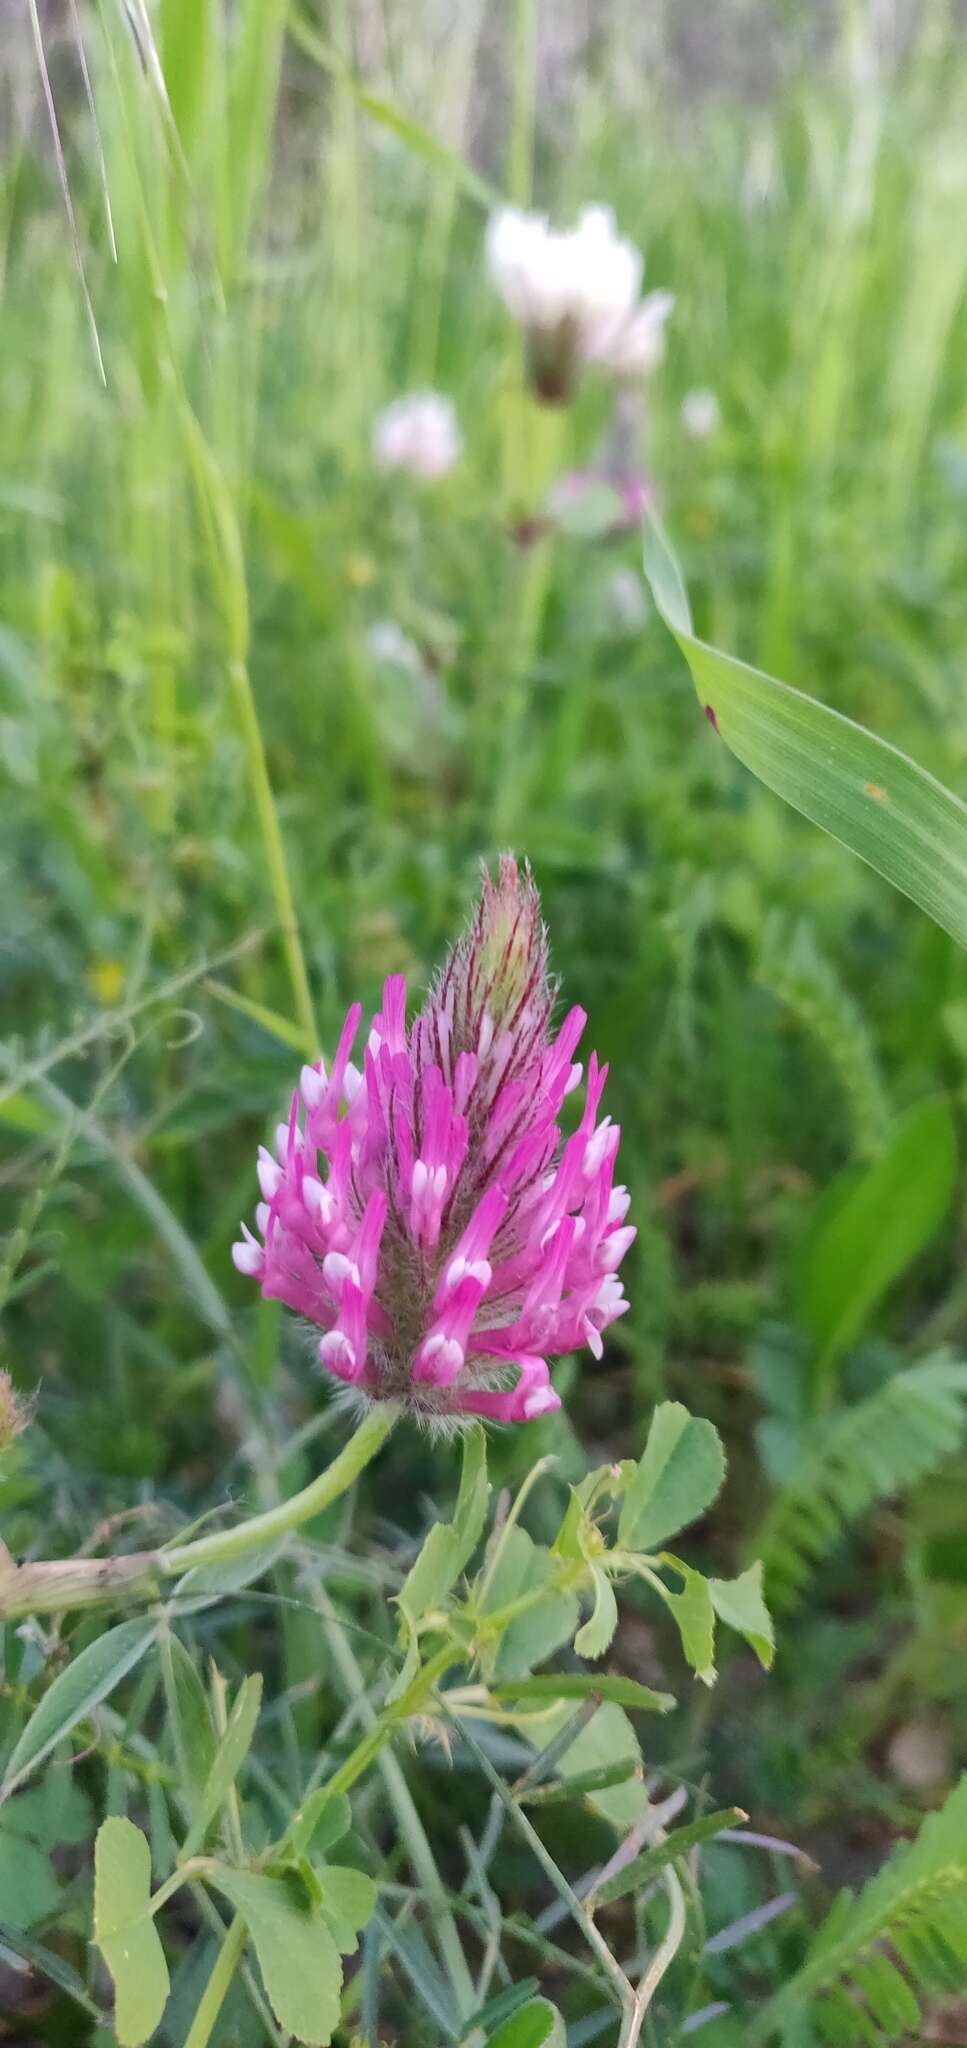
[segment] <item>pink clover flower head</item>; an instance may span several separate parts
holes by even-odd
[[[236,1266],[322,1332],[317,1352],[325,1370],[365,1397],[399,1403],[420,1420],[447,1426],[469,1416],[522,1423],[559,1408],[547,1361],[586,1345],[600,1358],[603,1331],[628,1308],[617,1272],[636,1231],[626,1223],[630,1197],[614,1180],[619,1128],[598,1114],[607,1071],[590,1057],[582,1112],[572,1135],[563,1140],[558,1120],[565,1098],[579,1087],[584,1069],[573,1058],[587,1018],[573,1007],[555,1034],[547,938],[531,873],[505,854],[495,882],[486,874],[475,917],[450,954],[420,1013],[407,1029],[405,981],[390,976],[358,1065],[351,1060],[362,1017],[358,1004],[348,1014],[332,1063],[304,1067],[287,1123],[279,1126],[274,1149],[260,1151],[258,1236],[247,1229],[232,1251]]]

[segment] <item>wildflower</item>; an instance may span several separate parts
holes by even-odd
[[[416,644],[397,623],[391,620],[380,620],[373,623],[367,630],[366,645],[373,660],[399,670],[413,677],[421,677],[425,671],[425,664]]]
[[[553,1035],[547,940],[534,881],[505,854],[495,883],[487,874],[475,915],[407,1031],[404,977],[390,976],[359,1067],[350,1058],[360,1025],[360,1005],[350,1010],[328,1074],[322,1063],[304,1068],[288,1121],[260,1156],[259,1239],[246,1229],[233,1254],[237,1268],[322,1330],[318,1357],[329,1372],[370,1399],[399,1401],[421,1419],[445,1423],[469,1415],[521,1423],[558,1408],[546,1360],[587,1344],[599,1358],[603,1332],[627,1307],[617,1270],[636,1232],[625,1224],[630,1196],[612,1183],[619,1130],[598,1112],[607,1070],[590,1059],[584,1107],[574,1134],[563,1143],[557,1118],[583,1076],[573,1057],[586,1020],[575,1007]]]
[[[688,392],[682,401],[681,416],[684,429],[695,440],[707,440],[717,433],[721,424],[721,412],[719,402],[714,391],[706,388],[696,388]]]
[[[575,229],[554,231],[545,217],[504,207],[492,216],[487,231],[487,256],[491,277],[510,314],[526,332],[531,380],[539,396],[548,402],[567,403],[584,364],[597,361],[621,376],[645,374],[637,359],[659,359],[662,324],[672,306],[669,294],[657,293],[638,303],[644,260],[631,243],[618,235],[612,210],[602,206],[583,209]]]
[[[553,521],[565,531],[591,539],[601,537],[612,538],[640,529],[643,513],[654,503],[654,492],[647,478],[632,470],[611,472],[606,468],[591,468],[569,472],[554,485],[548,499],[548,509]]]
[[[402,470],[421,481],[434,481],[448,474],[460,456],[462,441],[452,402],[443,395],[430,391],[403,396],[392,402],[376,419],[373,435],[373,454],[378,467],[385,470]]]
[[[623,381],[639,381],[650,375],[665,358],[665,325],[675,305],[674,293],[659,289],[645,297],[626,326],[616,334],[602,355],[604,366],[617,378]]]

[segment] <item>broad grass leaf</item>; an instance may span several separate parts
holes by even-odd
[[[763,1565],[760,1559],[732,1581],[710,1579],[708,1583],[712,1604],[717,1616],[749,1643],[764,1668],[770,1668],[774,1658],[775,1642],[773,1624],[763,1596]]]
[[[220,1740],[199,1798],[196,1816],[182,1850],[183,1859],[193,1855],[202,1844],[208,1829],[232,1788],[251,1745],[260,1709],[262,1689],[261,1674],[255,1673],[245,1678],[238,1689],[224,1733]]]
[[[692,1417],[681,1403],[665,1403],[655,1408],[643,1456],[630,1477],[623,1500],[618,1529],[618,1546],[639,1551],[654,1550],[701,1516],[716,1497],[724,1480],[725,1462],[721,1442],[713,1424],[704,1418]]]
[[[243,1918],[254,1946],[267,1995],[278,2025],[312,2048],[325,2048],[339,2022],[342,1973],[337,1947],[320,1912],[311,1910],[300,1886],[283,1878],[212,1865],[207,1880],[224,1895]]]
[[[496,2031],[488,2037],[486,2048],[564,2048],[566,2037],[563,2022],[557,2009],[544,1999],[538,1999],[521,2008],[501,2024]]]
[[[103,1822],[95,1840],[94,1939],[105,1960],[115,1985],[115,2029],[121,2048],[137,2048],[153,2034],[163,2015],[170,1987],[166,1959],[150,1909],[151,1861],[147,1839],[130,1820],[116,1815]]]
[[[722,739],[741,762],[769,788],[852,851],[917,904],[962,945],[967,945],[967,805],[913,760],[866,729],[800,691],[696,638],[678,563],[658,522],[648,519],[644,567],[658,609],[688,662],[699,700]]]
[[[155,1622],[137,1618],[121,1624],[96,1639],[54,1680],[25,1727],[9,1760],[0,1793],[6,1797],[76,1725],[98,1706],[139,1662],[155,1639]]]
[[[796,1294],[797,1320],[811,1333],[817,1348],[816,1375],[822,1380],[860,1335],[882,1298],[936,1234],[949,1208],[957,1178],[956,1138],[947,1103],[937,1096],[917,1104],[897,1122],[884,1150],[869,1167],[845,1177],[839,1199],[828,1195],[799,1258]]]
[[[595,1907],[602,1906],[650,1884],[663,1868],[680,1859],[693,1848],[712,1839],[726,1829],[732,1830],[743,1824],[748,1817],[742,1809],[734,1807],[702,1816],[694,1822],[686,1824],[627,1864],[593,1893]]]

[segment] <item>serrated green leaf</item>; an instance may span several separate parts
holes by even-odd
[[[718,1433],[711,1421],[691,1416],[680,1403],[662,1403],[655,1409],[644,1452],[630,1479],[623,1500],[618,1531],[619,1547],[641,1551],[654,1550],[703,1514],[720,1491],[725,1472],[724,1455]]]
[[[669,1588],[655,1577],[652,1582],[661,1595],[673,1616],[679,1631],[685,1658],[703,1683],[711,1687],[715,1682],[714,1647],[715,1615],[709,1583],[702,1574],[679,1559],[665,1552],[662,1562],[669,1564],[682,1579],[682,1590],[677,1592]]]
[[[61,1889],[48,1856],[35,1841],[6,1831],[1,1824],[5,1810],[0,1807],[0,1921],[21,1932],[41,1923],[56,1911],[61,1897]]]
[[[150,1909],[151,1862],[148,1842],[140,1830],[124,1816],[114,1816],[102,1823],[95,1841],[94,1940],[103,1956],[115,1985],[115,2029],[121,2048],[140,2048],[159,2024],[169,1995],[169,1974],[162,1946]]]
[[[566,2037],[562,2019],[557,2009],[544,1999],[538,1999],[522,2007],[505,2021],[488,2039],[487,2048],[564,2048]]]
[[[342,1974],[337,1947],[321,1913],[309,1909],[302,1890],[283,1878],[231,1869],[213,1864],[207,1874],[209,1882],[227,1898],[244,1920],[254,1946],[268,1999],[279,2025],[311,2048],[326,2048],[339,2021]]]
[[[90,1798],[70,1772],[59,1768],[55,1764],[37,1785],[0,1804],[0,1831],[31,1838],[47,1850],[66,1845],[74,1846],[86,1842],[93,1832],[93,1806]]]
[[[574,1637],[574,1647],[578,1655],[592,1660],[603,1655],[609,1647],[617,1627],[618,1615],[617,1603],[611,1582],[606,1572],[596,1565],[592,1567],[595,1592],[593,1612]]]
[[[240,1685],[204,1785],[199,1796],[196,1815],[181,1852],[181,1861],[195,1854],[204,1841],[208,1829],[232,1788],[251,1745],[260,1709],[262,1689],[261,1674],[255,1673],[245,1678]]]
[[[25,1779],[71,1730],[98,1706],[134,1668],[154,1641],[155,1624],[140,1618],[120,1624],[93,1641],[53,1682],[26,1725],[9,1761],[0,1792],[6,1795]]]
[[[775,1645],[773,1624],[763,1596],[763,1565],[760,1559],[735,1579],[730,1581],[710,1579],[708,1583],[712,1604],[718,1617],[749,1642],[763,1667],[769,1669],[773,1661]]]
[[[677,1829],[663,1841],[646,1850],[593,1892],[593,1906],[602,1906],[650,1884],[663,1868],[681,1858],[697,1845],[707,1842],[726,1829],[734,1829],[749,1818],[740,1808],[728,1808],[702,1817]]]
[[[316,1872],[320,1890],[320,1908],[340,1952],[344,1954],[354,1953],[357,1947],[357,1934],[364,1928],[374,1912],[377,1899],[377,1887],[372,1877],[350,1866],[326,1865]]]
[[[825,1197],[818,1227],[812,1232],[800,1260],[796,1301],[798,1319],[814,1338],[817,1348],[816,1375],[823,1378],[861,1333],[882,1297],[936,1234],[950,1206],[956,1179],[956,1142],[950,1111],[940,1097],[919,1103],[897,1122],[881,1154],[867,1169],[844,1179],[841,1200],[832,1192]]]

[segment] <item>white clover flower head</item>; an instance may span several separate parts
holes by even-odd
[[[453,405],[449,398],[433,391],[403,395],[385,408],[376,419],[373,431],[373,456],[379,469],[403,471],[421,482],[436,481],[449,473],[461,454],[463,444]]]
[[[687,393],[682,401],[681,416],[684,429],[694,440],[706,440],[714,436],[721,426],[721,408],[715,392],[709,388],[695,388]]]
[[[545,216],[503,207],[492,216],[487,230],[487,259],[491,278],[508,311],[526,333],[530,377],[538,396],[547,402],[568,403],[584,365],[595,362],[619,379],[638,379],[650,373],[664,354],[664,325],[675,301],[668,292],[654,292],[643,300],[639,297],[644,265],[640,251],[618,233],[613,212],[605,206],[583,208],[573,229],[553,229]]]
[[[491,216],[487,234],[487,261],[492,280],[507,309],[527,334],[533,380],[539,395],[552,402],[567,401],[583,363],[601,357],[630,318],[638,298],[643,266],[640,252],[618,234],[612,210],[596,206],[583,209],[574,229],[554,230],[544,216],[504,207]]]
[[[366,632],[366,645],[371,658],[375,661],[400,670],[414,677],[423,675],[425,666],[419,650],[415,643],[394,620],[380,620],[372,623]]]
[[[674,293],[659,289],[643,299],[631,318],[610,340],[598,357],[604,366],[620,381],[639,381],[650,375],[661,363],[665,354],[665,325],[675,305]]]

